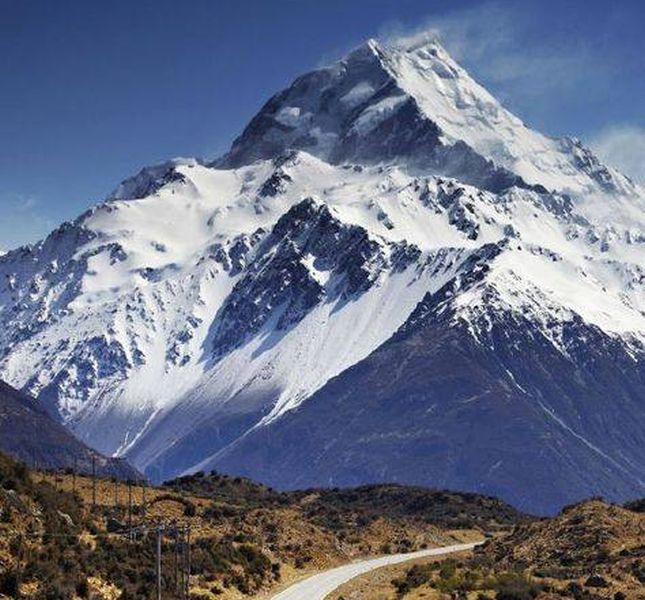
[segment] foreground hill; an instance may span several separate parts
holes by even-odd
[[[540,579],[553,581],[552,585],[559,589],[575,590],[584,587],[588,590],[597,588],[602,597],[610,597],[616,591],[645,593],[645,513],[622,507],[608,504],[600,500],[592,500],[566,508],[554,519],[519,525],[510,536],[488,544],[480,550],[480,555],[500,567],[523,569]]]
[[[105,454],[124,457],[157,482],[200,470],[243,474],[284,489],[391,482],[475,491],[498,496],[525,510],[552,514],[569,502],[598,493],[618,502],[645,494],[645,192],[630,179],[603,164],[578,139],[553,139],[530,129],[487,92],[429,36],[383,44],[369,40],[332,65],[305,74],[268,100],[220,160],[178,159],[144,169],[118,186],[108,199],[34,245],[16,249],[0,257],[0,378],[33,395],[81,439]]]
[[[345,586],[332,596],[332,600],[372,600],[377,597],[383,600],[439,600],[445,598],[493,598],[508,600],[548,600],[641,600],[645,594],[645,514],[638,512],[643,502],[631,504],[631,508],[612,505],[600,500],[591,500],[565,508],[557,517],[518,524],[509,535],[497,537],[476,549],[474,557],[465,557],[437,562],[419,561],[416,565],[385,570],[362,578]]]
[[[30,465],[38,465],[38,468],[57,470],[68,468],[75,469],[79,472],[91,473],[93,459],[96,472],[102,475],[110,475],[125,479],[138,479],[142,476],[124,460],[116,458],[107,458],[76,439],[63,425],[51,418],[38,401],[0,381],[0,450]]]
[[[155,532],[160,523],[166,526],[162,544],[163,598],[175,598],[180,575],[175,565],[184,563],[186,540],[179,537],[185,526],[191,525],[191,596],[206,600],[248,597],[318,569],[328,568],[364,556],[407,551],[481,538],[484,531],[502,532],[528,518],[500,501],[475,495],[387,486],[353,490],[315,491],[283,494],[241,478],[202,474],[170,482],[162,487],[132,487],[104,478],[97,482],[95,507],[92,479],[34,472],[0,454],[0,594],[33,598],[141,598],[154,598]]]
[[[369,523],[385,515],[392,518],[416,519],[448,529],[468,528],[483,531],[497,531],[531,518],[497,498],[475,494],[389,484],[363,486],[354,488],[338,489],[314,488],[289,492],[279,492],[245,478],[216,474],[206,475],[200,473],[164,483],[172,489],[186,491],[196,495],[259,507],[292,505],[301,507],[306,517],[337,524]]]

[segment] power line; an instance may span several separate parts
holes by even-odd
[[[171,581],[174,587],[174,596],[182,600],[189,598],[191,566],[191,524],[178,525],[176,521],[166,523],[158,522],[143,523],[118,532],[93,534],[84,534],[86,538],[99,539],[107,539],[120,535],[127,539],[130,543],[134,543],[137,537],[144,538],[147,534],[154,533],[155,553],[155,580],[157,600],[161,600],[163,590]],[[84,532],[64,534],[40,531],[27,533],[5,532],[9,536],[17,538],[17,560],[20,565],[22,560],[25,546],[24,541],[29,538],[41,538],[46,534],[48,538],[67,539],[77,539]],[[166,579],[166,586],[164,586],[162,557],[163,551],[163,538],[165,534],[172,540],[174,557],[173,562],[174,576]]]
[[[112,539],[116,536],[122,536],[131,543],[142,541],[152,533],[152,539],[155,544],[155,575],[157,599],[161,600],[164,587],[171,591],[171,581],[174,588],[173,597],[183,600],[189,597],[191,565],[191,524],[178,525],[177,521],[165,522],[157,520],[146,522],[147,500],[147,483],[144,479],[141,483],[141,500],[140,513],[143,521],[136,525],[134,523],[133,481],[128,479],[127,522],[117,531],[90,534],[82,531],[71,533],[51,533],[44,530],[25,533],[5,532],[8,537],[17,537],[18,562],[24,553],[26,539],[42,539],[43,537],[61,539],[78,539],[82,535],[87,539]],[[163,580],[163,539],[166,535],[172,542],[174,575]],[[98,508],[97,491],[96,457],[91,455],[91,490],[92,512],[96,513]],[[77,492],[77,464],[75,459],[72,474],[72,491]],[[64,478],[60,478],[54,471],[53,475],[55,488],[64,489]],[[118,509],[119,481],[114,481],[114,509]],[[101,505],[107,510],[107,506]]]

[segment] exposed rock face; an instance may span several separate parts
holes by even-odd
[[[216,457],[218,468],[253,475],[276,487],[305,487],[321,481],[337,486],[353,485],[366,480],[439,485],[500,495],[516,505],[546,514],[577,498],[604,493],[618,498],[639,495],[644,477],[640,427],[644,417],[645,372],[641,363],[622,344],[577,318],[563,323],[552,322],[553,329],[547,333],[528,316],[506,314],[496,308],[499,298],[494,289],[483,290],[485,309],[474,312],[454,310],[454,295],[485,283],[488,258],[500,249],[491,248],[476,260],[465,262],[458,290],[453,283],[421,302],[400,331],[370,356],[328,383],[297,410],[247,436]]]
[[[259,332],[271,318],[276,318],[276,331],[283,331],[298,323],[317,305],[324,301],[349,300],[367,292],[385,272],[403,271],[421,255],[419,248],[403,243],[382,244],[372,239],[364,228],[345,224],[333,217],[326,205],[307,199],[293,207],[279,219],[271,233],[258,249],[252,262],[234,288],[221,309],[213,342],[215,357],[225,354]]]

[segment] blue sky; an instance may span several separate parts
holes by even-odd
[[[122,179],[145,165],[176,156],[213,157],[221,153],[266,99],[298,75],[334,59],[369,36],[385,38],[430,27],[438,31],[447,49],[484,85],[531,126],[551,134],[576,134],[629,174],[645,181],[645,4],[642,0],[604,1],[477,2],[404,0],[190,0],[181,3],[165,0],[64,1],[0,0],[0,250],[35,240],[103,198]]]

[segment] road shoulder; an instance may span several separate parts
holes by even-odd
[[[460,552],[435,556],[428,556],[378,568],[353,578],[326,596],[324,600],[392,600],[396,597],[394,588],[391,583],[392,580],[403,575],[410,567],[416,564],[426,564],[451,559],[463,559],[472,556],[472,549]]]

